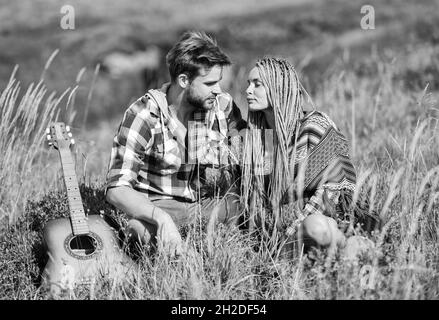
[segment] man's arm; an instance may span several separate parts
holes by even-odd
[[[170,246],[172,251],[179,253],[181,252],[181,248],[182,240],[176,225],[168,213],[155,206],[139,192],[127,186],[121,186],[108,189],[106,196],[106,200],[125,213],[132,218],[144,221],[157,226],[157,236],[164,246]]]
[[[106,196],[106,200],[113,205],[127,214],[131,218],[142,220],[148,223],[156,225],[159,228],[165,224],[172,223],[173,221],[169,214],[154,205],[141,193],[127,186],[121,186],[119,187],[115,187],[108,189]]]
[[[127,214],[131,218],[138,219],[157,226],[159,238],[164,242],[179,242],[181,239],[177,229],[171,217],[164,211],[156,207],[143,195],[133,188],[137,183],[138,174],[143,164],[144,155],[151,146],[151,117],[147,109],[146,100],[138,99],[126,112],[114,140],[107,177],[106,188],[106,200],[113,205]]]

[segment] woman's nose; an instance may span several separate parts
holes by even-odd
[[[250,95],[253,93],[253,89],[251,84],[247,87],[246,92],[247,93],[245,94]]]

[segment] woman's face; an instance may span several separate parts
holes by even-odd
[[[269,106],[266,90],[262,83],[259,72],[258,68],[254,67],[249,73],[248,80],[249,85],[246,91],[248,105],[250,111],[258,111],[267,109]]]

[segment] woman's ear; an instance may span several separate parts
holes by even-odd
[[[188,86],[189,82],[189,79],[187,75],[183,73],[184,74],[179,74],[177,78],[177,82],[179,86],[183,89],[184,89]]]

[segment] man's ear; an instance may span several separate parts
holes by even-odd
[[[177,82],[179,86],[183,89],[184,89],[188,86],[190,81],[189,80],[188,76],[185,74],[179,74],[177,78]]]

